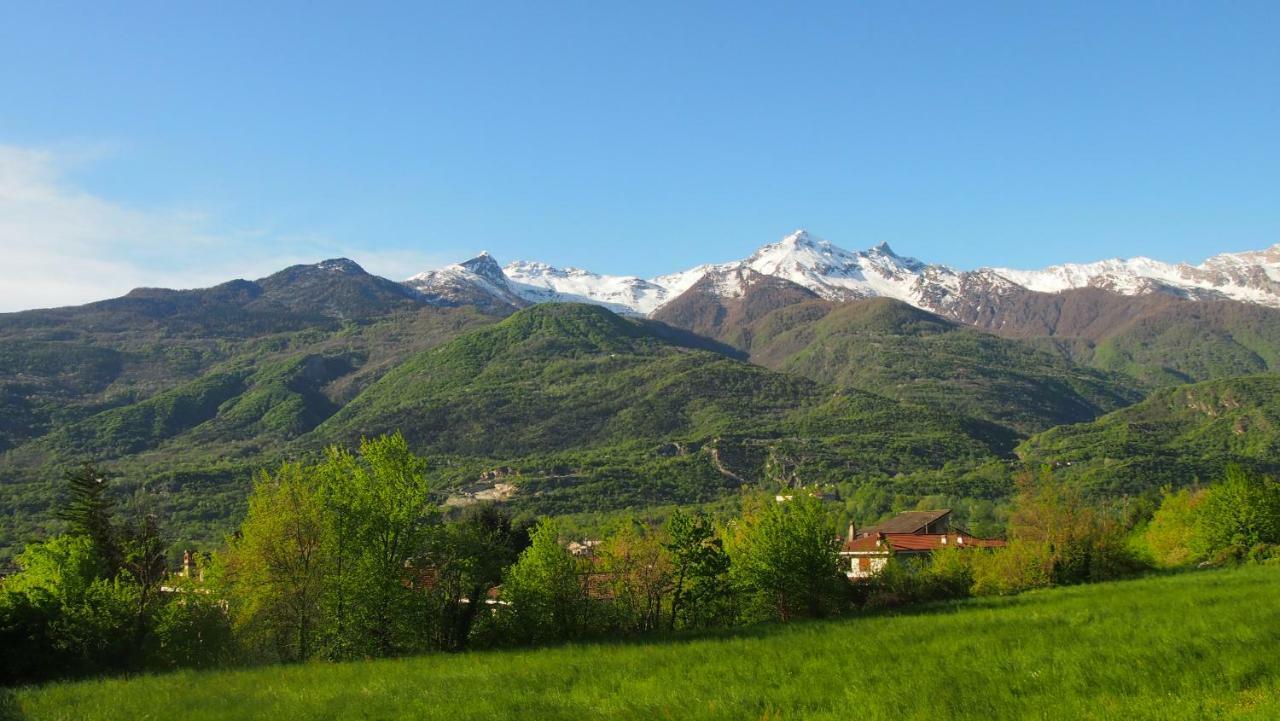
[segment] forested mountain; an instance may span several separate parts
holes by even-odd
[[[1153,387],[1272,371],[1280,360],[1280,310],[1257,304],[1181,298],[1164,291],[1130,297],[1096,287],[1041,294],[978,273],[956,276],[946,317],[885,297],[859,298],[863,272],[913,269],[904,284],[942,273],[881,248],[851,255],[805,236],[762,248],[749,262],[704,268],[660,283],[524,264],[504,270],[488,255],[399,284],[367,273],[351,261],[335,260],[199,290],[139,289],[121,298],[80,306],[0,315],[0,558],[49,529],[59,476],[70,465],[93,459],[118,473],[121,495],[143,486],[184,543],[216,538],[236,520],[256,469],[397,429],[431,459],[440,497],[459,503],[498,496],[524,514],[598,512],[723,499],[745,486],[776,488],[820,485],[873,515],[929,498],[988,502],[1004,497],[1021,462],[1057,464],[1063,476],[1112,494],[1160,483],[1189,483],[1230,459],[1262,464],[1275,434],[1264,402],[1269,376],[1225,381],[1221,416],[1150,420],[1219,385],[1168,388],[1133,408]],[[1240,415],[1230,404],[1256,409],[1223,437],[1220,417]],[[658,307],[649,319],[636,317],[633,301]],[[1110,446],[1121,435],[1153,441]],[[832,298],[836,287],[850,289],[852,301]],[[546,301],[588,299],[591,305]]]
[[[163,493],[171,512],[214,528],[234,514],[252,468],[375,433],[400,429],[415,446],[440,458],[440,476],[458,487],[476,483],[493,469],[520,488],[517,500],[533,508],[566,512],[709,500],[745,484],[792,485],[842,481],[852,476],[885,478],[961,462],[977,464],[997,458],[1012,445],[1013,434],[992,424],[851,389],[840,391],[796,375],[779,373],[700,348],[709,342],[645,321],[624,319],[596,305],[539,304],[439,345],[415,338],[421,350],[375,361],[372,347],[409,328],[434,330],[436,339],[486,320],[458,309],[425,311],[313,338],[276,338],[273,353],[261,346],[142,400],[87,415],[8,452],[3,463],[5,507],[15,509],[9,532],[31,531],[34,519],[46,519],[56,470],[79,459],[116,460],[119,467]]]
[[[1029,345],[966,327],[888,297],[839,303],[805,298],[771,282],[751,287],[730,306],[714,295],[689,293],[656,313],[657,318],[705,332],[745,351],[752,362],[835,386],[855,388],[998,423],[1019,434],[1032,434],[1058,424],[1086,421],[1141,399],[1140,383],[1124,376],[1080,367],[1058,354],[1041,351]]]
[[[1049,464],[1062,479],[1081,483],[1098,493],[1111,495],[1135,493],[1165,485],[1178,486],[1214,480],[1229,462],[1266,472],[1280,471],[1280,375],[1262,375],[1209,381],[1196,384],[1161,389],[1142,402],[1089,423],[1061,426],[1032,437],[1020,446],[1017,454],[1033,465]]]
[[[1092,288],[1050,294],[1021,291],[984,299],[980,305],[956,310],[957,319],[1007,337],[1027,340],[1085,365],[1124,373],[1151,385],[1170,385],[1270,371],[1280,370],[1280,309],[1237,301],[1219,300],[1195,301],[1160,293],[1130,297]]]

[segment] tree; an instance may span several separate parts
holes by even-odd
[[[433,584],[422,591],[430,596],[434,616],[437,620],[433,644],[447,650],[461,650],[466,647],[478,615],[485,610],[489,591],[501,583],[504,570],[518,559],[520,552],[529,546],[529,528],[513,526],[509,516],[492,504],[483,504],[467,508],[458,520],[438,527],[427,552],[416,562],[424,569],[430,569]]]
[[[749,502],[730,537],[731,576],[758,613],[786,622],[797,616],[818,617],[831,610],[843,580],[838,570],[839,537],[833,519],[819,499],[806,494],[799,494],[793,499],[785,502],[759,497]]]
[[[702,628],[722,623],[732,615],[728,611],[731,599],[729,576],[730,560],[712,522],[704,512],[691,515],[677,509],[666,524],[667,538],[665,546],[671,557],[673,589],[669,622],[669,627]]]
[[[325,621],[323,634],[324,654],[331,659],[353,658],[361,644],[360,633],[352,624],[353,606],[360,593],[360,579],[358,561],[361,551],[359,542],[364,516],[358,494],[352,486],[352,481],[360,471],[357,459],[347,449],[331,446],[325,450],[325,461],[315,469],[325,510],[326,532],[324,536],[324,555],[326,562],[323,606]]]
[[[1052,585],[1112,579],[1131,573],[1140,565],[1125,542],[1125,528],[1116,518],[1089,504],[1077,488],[1057,482],[1046,468],[1038,474],[1026,474],[1017,479],[1019,489],[1010,518],[1010,538],[1017,543],[1042,548],[1039,554],[1027,550],[1025,558],[1042,557],[1044,566],[1041,573],[1031,575],[1047,579]]]
[[[157,601],[160,587],[167,574],[165,544],[156,515],[145,514],[125,530],[122,548],[122,577],[126,577],[137,588],[137,602],[135,630],[138,645],[142,646],[149,629],[149,614]]]
[[[664,608],[667,604],[672,585],[672,560],[662,533],[642,526],[627,519],[602,541],[597,552],[601,561],[600,570],[608,580],[611,593],[614,623],[622,630],[633,632],[648,632],[662,628]]]
[[[357,462],[342,464],[350,475],[345,478],[345,494],[329,494],[330,503],[340,498],[339,506],[351,509],[353,518],[348,531],[356,551],[351,556],[351,569],[360,592],[348,599],[351,612],[349,627],[357,642],[353,645],[368,655],[383,656],[415,649],[430,631],[424,628],[425,612],[422,594],[414,592],[409,574],[412,560],[420,555],[426,546],[430,524],[438,511],[431,501],[425,460],[413,454],[401,433],[361,441]],[[330,530],[334,529],[334,516],[329,514]]]
[[[1153,515],[1143,534],[1143,538],[1155,564],[1165,567],[1183,566],[1202,560],[1206,549],[1202,549],[1197,535],[1200,512],[1208,493],[1205,489],[1183,489],[1177,492],[1166,492],[1158,508]]]
[[[545,518],[535,526],[530,535],[531,545],[521,553],[517,562],[508,569],[504,577],[502,599],[511,604],[510,629],[514,638],[531,643],[545,642],[573,638],[584,632],[588,602],[583,577],[588,569],[559,542],[559,526],[553,521]]]
[[[114,519],[115,504],[110,495],[108,475],[91,463],[84,463],[79,468],[65,473],[66,495],[63,505],[57,512],[57,517],[67,522],[71,534],[84,536],[90,540],[95,551],[104,564],[103,571],[104,577],[113,577],[119,572],[122,556]]]
[[[189,578],[173,580],[174,591],[170,600],[155,613],[154,630],[157,646],[154,661],[162,667],[173,668],[193,667],[198,668],[212,667],[231,661],[234,657],[234,640],[230,624],[219,598]]]
[[[1232,465],[1226,469],[1223,480],[1211,487],[1199,510],[1195,547],[1206,556],[1233,547],[1251,549],[1262,544],[1280,544],[1280,485],[1275,480],[1246,472],[1238,466]]]
[[[248,511],[238,537],[232,539],[222,560],[235,627],[255,648],[287,661],[308,659],[315,653],[315,637],[321,615],[325,560],[323,556],[325,528],[324,508],[313,475],[297,463],[285,463],[273,475],[262,471],[249,498]]]
[[[5,678],[34,680],[125,668],[139,658],[132,628],[135,599],[131,587],[117,579],[104,579],[103,563],[88,535],[60,535],[45,542],[29,545],[17,559],[21,571],[5,580],[0,600],[0,666],[5,672]]]

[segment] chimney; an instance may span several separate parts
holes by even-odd
[[[848,526],[847,533],[846,542],[853,542],[856,537],[856,526],[855,522],[851,520]]]
[[[188,578],[193,578],[193,562],[192,555],[190,550],[184,550],[182,576]]]

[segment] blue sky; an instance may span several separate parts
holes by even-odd
[[[1219,251],[1265,247],[1280,241],[1280,2],[937,3],[606,3],[306,4],[220,3],[28,3],[0,8],[0,237],[11,272],[0,274],[0,310],[91,300],[142,285],[195,286],[236,276],[257,277],[287,263],[344,254],[396,279],[486,249],[502,260],[532,258],[613,273],[653,274],[740,257],[800,226],[851,249],[888,241],[898,252],[963,268],[995,264],[1029,267],[1134,254],[1194,262]]]

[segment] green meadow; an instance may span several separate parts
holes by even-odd
[[[2,699],[7,718],[37,721],[60,719],[308,720],[313,719],[930,719],[1276,719],[1280,711],[1280,567],[1271,565],[1178,574],[1025,593],[1016,597],[967,600],[836,620],[753,627],[720,634],[653,641],[587,643],[535,650],[494,651],[336,664],[324,663],[67,682],[15,690]]]

